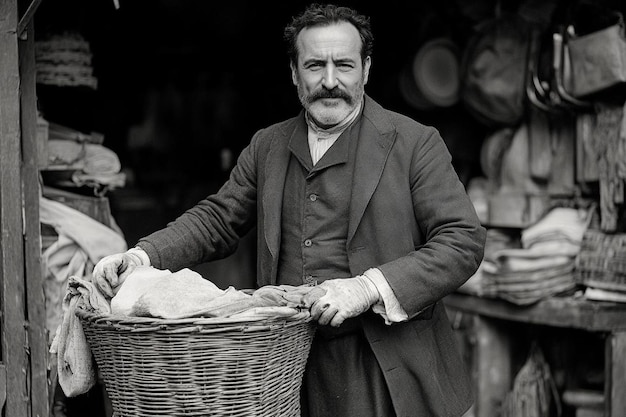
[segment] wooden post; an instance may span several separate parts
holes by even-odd
[[[24,22],[25,28],[23,40],[18,40],[18,0],[0,0],[0,89],[0,304],[1,308],[0,337],[2,368],[0,385],[4,415],[19,417],[47,417],[49,413],[47,366],[48,346],[45,330],[45,299],[43,291],[43,274],[41,268],[41,248],[39,218],[39,190],[35,77],[34,32],[32,22]]]
[[[511,388],[512,381],[511,368],[510,342],[508,337],[496,320],[491,319],[476,315],[474,324],[476,345],[474,355],[474,364],[477,384],[476,391],[476,417],[491,417],[500,415],[504,399]]]
[[[4,415],[14,417],[25,417],[29,415],[29,399],[27,383],[29,369],[28,358],[29,346],[25,327],[26,323],[24,260],[24,223],[22,201],[20,109],[20,83],[18,41],[17,37],[18,15],[17,0],[0,0],[0,241],[0,265],[2,320],[0,327],[2,352],[2,362],[6,369],[6,387],[7,393]]]
[[[39,218],[39,198],[41,191],[39,180],[39,166],[37,130],[36,78],[34,32],[32,21],[25,30],[26,38],[18,42],[20,59],[21,127],[22,159],[22,184],[23,214],[25,219],[24,248],[26,287],[26,297],[28,328],[28,337],[30,349],[30,374],[29,393],[32,417],[49,417],[48,384],[48,339],[46,333],[46,320],[44,286],[41,259],[41,236]]]
[[[606,400],[605,415],[611,417],[626,416],[626,398],[625,394],[626,378],[626,331],[617,331],[612,333],[608,334],[605,347],[606,352],[605,357],[605,370],[606,374],[605,381],[605,398]]]

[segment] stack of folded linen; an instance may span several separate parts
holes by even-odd
[[[126,175],[122,170],[121,163],[117,154],[102,144],[103,138],[97,133],[86,134],[71,128],[54,123],[49,123],[49,138],[47,142],[47,168],[41,172],[46,183],[62,187],[81,187],[85,186],[93,188],[96,194],[103,189],[106,191],[124,187],[126,182]]]
[[[482,267],[482,283],[484,292],[520,305],[531,304],[550,296],[571,292],[577,288],[573,273],[576,257],[580,251],[583,235],[589,224],[590,214],[589,210],[559,207],[551,210],[536,223],[521,231],[521,248],[508,248],[497,250],[485,257]]]
[[[485,246],[484,251],[484,258],[474,275],[469,278],[458,290],[458,292],[482,297],[488,297],[492,298],[497,297],[497,292],[495,287],[488,282],[485,282],[484,275],[485,266],[488,260],[493,258],[498,252],[504,249],[516,249],[521,247],[519,232],[513,229],[491,228],[487,229]]]

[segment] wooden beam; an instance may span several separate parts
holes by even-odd
[[[29,25],[32,21],[35,13],[40,5],[42,0],[32,0],[29,5],[21,19],[19,20],[18,27],[18,37],[22,38],[24,33]]]
[[[19,95],[20,87],[18,41],[17,36],[18,14],[17,0],[1,0],[0,5],[0,71],[0,281],[0,303],[2,307],[2,321],[0,325],[2,353],[2,362],[6,369],[7,398],[3,415],[14,417],[28,417],[29,400],[26,375],[28,371],[27,342],[25,327],[25,300],[22,198],[21,190],[20,99]]]
[[[18,42],[20,61],[21,132],[22,154],[22,191],[25,223],[24,246],[26,299],[28,327],[28,337],[30,350],[29,395],[31,402],[31,416],[49,416],[48,387],[48,339],[46,333],[46,320],[44,286],[41,259],[41,236],[39,218],[39,198],[41,191],[39,182],[37,128],[36,77],[35,60],[34,25],[31,23],[26,30],[27,35],[24,40]]]
[[[606,400],[605,415],[613,417],[624,416],[626,411],[626,398],[624,395],[624,388],[626,385],[626,332],[615,332],[607,336],[605,351],[605,370],[606,374],[605,381],[605,396]]]

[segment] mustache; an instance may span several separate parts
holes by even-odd
[[[323,88],[319,90],[312,93],[308,98],[309,104],[319,99],[332,98],[344,99],[349,105],[353,101],[351,96],[337,87],[334,88],[329,90],[330,89]]]

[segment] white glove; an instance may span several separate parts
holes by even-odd
[[[339,327],[345,320],[359,315],[365,312],[374,304],[379,301],[380,295],[376,287],[370,279],[362,275],[356,277],[344,279],[332,279],[322,282],[318,287],[323,289],[327,292],[313,303],[311,309],[311,316],[320,324],[325,325],[329,324],[334,327]]]
[[[95,266],[92,274],[93,278],[92,280],[103,294],[113,297],[117,292],[117,288],[123,283],[126,278],[137,266],[141,266],[146,264],[140,255],[137,254],[137,249],[133,248],[125,252],[107,256],[101,259]]]

